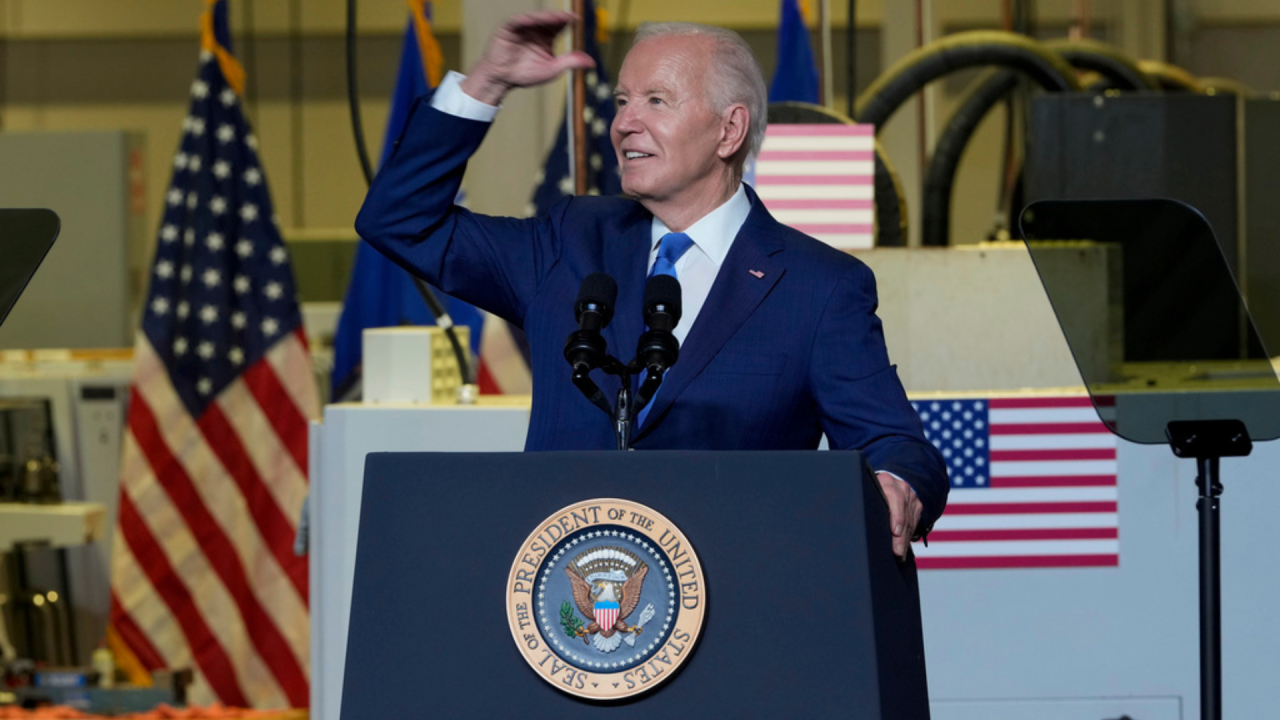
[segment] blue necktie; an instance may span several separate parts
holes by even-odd
[[[683,233],[668,233],[660,239],[658,255],[648,277],[664,274],[679,279],[674,265],[693,244],[692,238]],[[642,409],[637,418],[637,427],[643,426],[646,418],[656,399],[657,391],[649,403]]]
[[[668,233],[660,239],[658,255],[648,277],[663,274],[668,275],[674,278],[679,278],[675,269],[675,264],[693,244],[692,238],[683,233]]]

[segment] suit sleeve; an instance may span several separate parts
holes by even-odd
[[[875,313],[877,305],[875,282],[871,270],[860,262],[844,275],[827,301],[820,320],[810,359],[810,372],[823,427],[832,449],[856,449],[862,452],[873,469],[893,473],[911,485],[923,503],[920,530],[930,529],[944,509],[949,488],[945,462],[936,448],[925,439],[920,419],[910,404],[894,367],[889,362],[881,324]]]
[[[526,310],[540,284],[558,260],[560,245],[555,231],[568,203],[559,203],[547,217],[532,219],[501,218],[479,215],[454,204],[469,158],[478,148],[491,124],[450,115],[431,107],[428,96],[418,100],[394,150],[374,180],[356,220],[356,230],[363,239],[395,263],[450,294],[522,326]]]

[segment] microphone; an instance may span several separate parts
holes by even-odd
[[[564,356],[573,369],[571,380],[591,403],[609,415],[615,415],[599,386],[589,377],[590,372],[605,363],[607,359],[607,344],[600,333],[612,319],[617,295],[617,283],[612,277],[602,273],[593,273],[584,279],[574,306],[575,317],[580,328],[572,332],[566,340]]]
[[[605,273],[593,273],[584,279],[574,306],[575,318],[579,324],[579,329],[571,333],[566,342],[564,354],[575,373],[587,373],[601,365],[606,357],[606,342],[600,333],[612,320],[617,294],[617,282]]]
[[[663,373],[678,360],[679,343],[672,333],[682,315],[681,288],[677,279],[668,275],[660,274],[652,277],[646,286],[643,307],[645,323],[649,329],[640,338],[637,351],[637,361],[646,371],[646,376],[637,393],[635,405],[637,409],[644,407],[654,395],[662,381]]]

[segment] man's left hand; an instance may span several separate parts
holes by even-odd
[[[909,547],[922,513],[923,507],[922,503],[911,486],[904,481],[884,472],[878,472],[877,477],[889,506],[891,531],[893,536],[892,546],[894,554],[901,560],[905,560]]]

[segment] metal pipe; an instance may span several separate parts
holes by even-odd
[[[585,114],[585,69],[575,69],[572,75],[573,115],[571,119],[574,139],[573,148],[574,185],[576,195],[586,195],[588,191]],[[574,0],[574,12],[579,17],[573,28],[573,51],[578,52],[585,52],[585,0]]]

